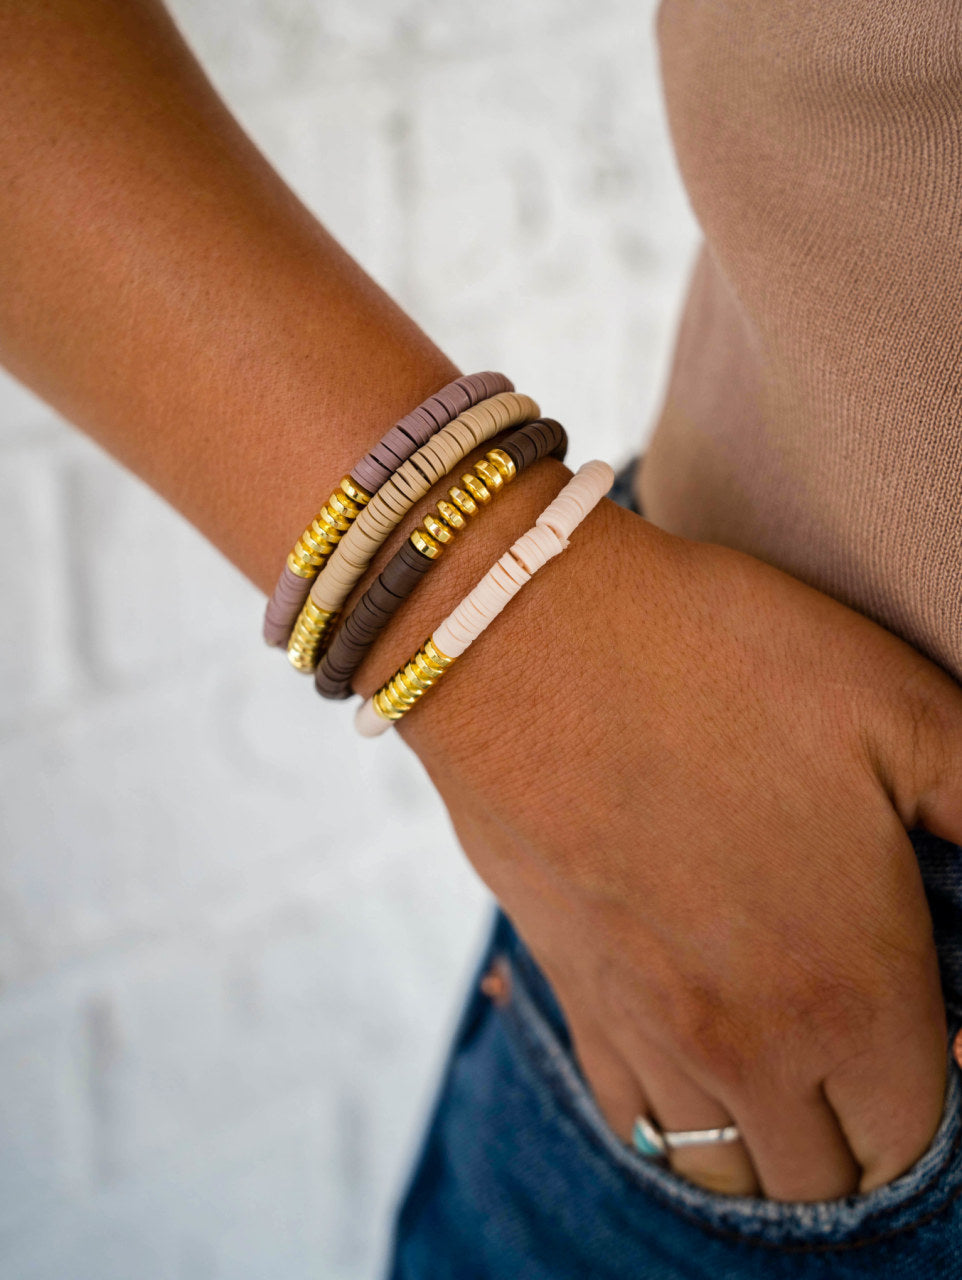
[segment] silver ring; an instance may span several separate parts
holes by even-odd
[[[660,1158],[666,1156],[670,1150],[706,1144],[726,1143],[740,1140],[741,1135],[737,1125],[733,1124],[705,1129],[670,1131],[663,1130],[652,1118],[640,1115],[635,1119],[632,1135],[632,1142],[639,1154],[649,1158]]]

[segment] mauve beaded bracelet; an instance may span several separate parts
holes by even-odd
[[[417,529],[403,544],[338,629],[314,674],[317,691],[329,700],[351,697],[351,681],[369,649],[441,554],[441,547],[466,525],[465,516],[473,516],[501,486],[547,455],[564,460],[568,438],[561,424],[551,419],[538,419],[513,432],[488,454],[479,476],[462,476],[462,481],[474,481],[469,491],[455,487],[437,506],[439,521],[432,514],[425,518],[426,530]]]
[[[264,637],[268,644],[279,647],[286,645],[320,567],[370,498],[415,451],[465,410],[491,396],[513,389],[513,383],[501,373],[486,371],[460,377],[426,399],[422,404],[399,420],[355,466],[295,544],[265,610]]]

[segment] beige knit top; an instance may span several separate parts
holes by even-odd
[[[664,0],[659,17],[659,39],[670,122],[682,174],[707,241],[694,270],[664,408],[643,468],[640,494],[649,518],[670,531],[743,549],[820,588],[897,632],[962,680],[962,2],[952,0]]]

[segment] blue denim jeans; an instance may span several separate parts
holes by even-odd
[[[397,1221],[390,1280],[734,1280],[824,1277],[910,1277],[931,1280],[962,1276],[962,1078],[950,1055],[946,1098],[940,1127],[928,1150],[906,1174],[878,1191],[823,1203],[791,1204],[708,1192],[634,1153],[609,1129],[579,1071],[562,1011],[542,973],[506,917],[498,912],[455,1036],[432,1119]],[[951,1035],[962,1025],[962,848],[915,829],[910,835],[922,868],[934,923]],[[503,995],[493,999],[481,991],[480,980],[496,963],[507,976]],[[631,506],[625,469],[614,494]]]

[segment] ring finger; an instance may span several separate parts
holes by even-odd
[[[667,1058],[661,1050],[646,1041],[640,1041],[633,1047],[632,1064],[650,1101],[653,1120],[664,1131],[715,1129],[730,1125],[733,1121],[725,1108]],[[759,1184],[745,1145],[741,1140],[719,1142],[708,1142],[668,1149],[667,1158],[673,1170],[687,1179],[718,1193],[733,1195],[759,1194]]]

